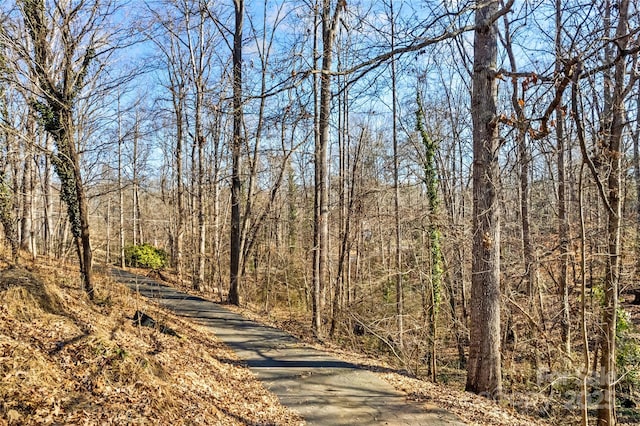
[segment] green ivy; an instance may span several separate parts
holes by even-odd
[[[81,227],[79,203],[79,199],[77,193],[75,172],[72,163],[67,157],[59,155],[52,155],[52,163],[57,174],[61,182],[61,198],[67,206],[68,216],[70,221],[72,234],[78,239],[81,234]]]
[[[31,102],[31,106],[37,115],[40,123],[44,126],[46,131],[52,131],[60,127],[59,124],[59,117],[56,121],[56,115],[50,106],[44,102],[35,100]]]
[[[425,158],[423,166],[424,170],[424,182],[426,186],[430,212],[429,234],[430,238],[431,254],[431,277],[433,289],[433,307],[436,314],[439,308],[441,297],[441,290],[443,271],[443,263],[441,247],[441,234],[435,222],[439,205],[438,192],[438,179],[436,167],[435,157],[438,144],[430,136],[424,126],[424,119],[425,115],[419,90],[417,92],[416,129],[420,134],[425,151]]]
[[[63,127],[61,123],[61,107],[55,107],[48,103],[35,100],[30,103],[32,108],[37,115],[40,122],[49,133],[53,136],[57,149],[57,153],[51,155],[53,166],[61,182],[61,197],[67,207],[72,233],[74,237],[79,238],[81,234],[81,226],[79,204],[76,185],[76,176],[69,148],[69,144],[74,142],[69,140],[67,131]]]
[[[8,241],[13,251],[12,255],[17,257],[17,242],[15,226],[14,227],[15,220],[13,216],[14,204],[13,200],[14,198],[9,186],[5,181],[4,173],[0,171],[0,223],[3,227],[6,240]]]

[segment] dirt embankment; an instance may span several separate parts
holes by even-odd
[[[146,302],[135,298],[127,288],[104,277],[99,277],[97,303],[90,303],[79,288],[78,272],[43,267],[33,271],[17,268],[0,270],[0,424],[205,424],[209,425],[270,424],[286,425],[301,424],[300,418],[284,407],[244,368],[238,364],[234,355],[209,333]],[[171,328],[180,331],[179,336],[162,333],[158,327],[135,327],[132,318],[136,311],[144,312]]]

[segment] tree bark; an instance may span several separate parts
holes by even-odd
[[[119,207],[119,242],[120,256],[119,263],[121,268],[125,268],[125,247],[124,210],[124,198],[123,175],[123,169],[122,148],[124,141],[123,142],[120,102],[120,97],[118,97],[118,185]]]
[[[607,181],[608,193],[607,239],[608,251],[605,269],[605,298],[603,310],[603,326],[604,334],[602,342],[601,373],[601,387],[604,398],[598,410],[598,424],[610,426],[616,424],[615,403],[616,359],[616,331],[619,285],[621,214],[621,182],[622,136],[626,121],[625,104],[625,91],[627,68],[626,60],[619,60],[614,69],[614,83],[610,111],[611,117],[605,128],[607,136],[605,140],[606,146],[605,154],[609,168],[609,173]],[[624,0],[618,3],[619,20],[615,35],[621,48],[625,48],[629,39],[628,30],[628,17],[629,1]]]
[[[322,40],[323,44],[322,61],[322,70],[320,78],[320,108],[318,124],[319,137],[315,149],[315,185],[314,198],[315,202],[314,227],[314,261],[313,306],[314,310],[312,324],[314,333],[319,336],[323,334],[320,318],[324,302],[324,295],[327,289],[328,245],[329,234],[328,221],[329,217],[328,198],[328,164],[327,157],[330,134],[331,94],[331,73],[333,58],[333,47],[338,19],[342,3],[338,2],[333,9],[331,0],[322,0]]]
[[[493,399],[499,399],[502,391],[500,327],[500,215],[498,201],[498,160],[499,138],[496,112],[497,90],[496,73],[497,51],[497,30],[493,21],[499,6],[499,1],[488,1],[480,3],[475,16],[474,60],[472,97],[473,143],[473,251],[470,326],[470,342],[466,389]]]
[[[139,226],[139,196],[138,173],[138,118],[136,113],[133,136],[133,145],[131,166],[132,168],[132,209],[131,213],[132,215],[131,219],[132,227],[132,242],[134,246],[143,243],[142,239],[138,237],[140,233]]]
[[[314,72],[313,77],[314,122],[314,200],[313,223],[312,275],[311,303],[312,307],[312,329],[316,335],[320,334],[321,324],[321,283],[319,263],[320,256],[319,241],[319,233],[320,218],[319,203],[320,199],[319,194],[319,165],[318,161],[320,144],[320,123],[319,90],[318,86],[319,82],[318,74]],[[318,30],[319,8],[318,0],[314,4],[313,58],[313,68],[318,70],[319,50]]]
[[[421,96],[418,91],[417,101],[418,107],[416,115],[417,130],[419,131],[424,151],[424,178],[429,206],[429,221],[428,225],[430,262],[430,278],[429,305],[427,311],[428,316],[429,370],[430,378],[434,383],[437,379],[436,346],[438,313],[440,305],[443,276],[443,263],[441,245],[440,231],[437,219],[439,211],[438,180],[435,157],[438,146],[436,142],[431,138],[424,125],[425,114],[423,109]],[[455,317],[455,304],[453,311]]]
[[[191,79],[195,92],[193,109],[194,119],[194,144],[196,151],[197,163],[193,165],[196,169],[196,186],[195,190],[196,200],[197,234],[195,272],[192,285],[195,290],[200,290],[205,283],[206,255],[206,244],[205,181],[204,177],[205,173],[205,146],[206,142],[203,130],[203,122],[202,111],[204,106],[205,88],[205,63],[204,29],[205,11],[202,7],[198,12],[198,23],[192,26],[190,22],[190,11],[185,11],[186,31],[191,71]],[[194,40],[192,30],[198,33]]]
[[[29,252],[34,260],[37,257],[33,217],[33,207],[35,183],[33,148],[36,136],[35,131],[35,121],[33,115],[29,114],[27,119],[25,131],[29,142],[24,147],[24,164],[22,180],[22,212],[20,220],[21,230],[20,228],[21,249]]]
[[[53,222],[52,218],[53,210],[53,201],[51,191],[51,180],[52,174],[50,156],[44,154],[44,167],[42,187],[43,187],[43,208],[44,212],[43,223],[43,252],[45,256],[50,256],[52,251],[53,237]],[[50,151],[50,142],[51,140],[48,134],[44,134],[44,147],[47,152]]]
[[[239,288],[240,284],[241,246],[241,214],[240,210],[241,176],[240,178],[242,135],[242,121],[243,117],[242,104],[242,46],[244,11],[244,0],[234,0],[235,16],[235,30],[233,40],[233,130],[232,153],[231,200],[230,258],[230,287],[228,299],[229,303],[236,305],[240,304]]]
[[[569,295],[569,282],[568,277],[570,241],[566,191],[567,186],[565,152],[565,136],[564,113],[561,101],[556,108],[557,171],[558,175],[558,236],[560,244],[560,267],[558,280],[562,304],[561,325],[561,334],[565,353],[569,354],[571,350],[571,341]],[[556,0],[556,38],[555,42],[556,54],[555,73],[559,76],[562,69],[561,43],[562,21],[562,0]]]
[[[401,243],[402,237],[402,233],[400,217],[400,199],[399,176],[399,159],[397,118],[397,88],[396,59],[394,55],[391,59],[392,108],[392,130],[393,162],[394,208],[395,265],[396,295],[396,322],[398,334],[398,348],[402,351],[404,347],[403,341],[404,331],[404,298]],[[391,49],[395,50],[395,19],[393,7],[393,0],[390,0],[390,7],[391,39]]]
[[[4,152],[4,158],[0,158],[0,220],[4,233],[4,238],[9,245],[11,253],[11,262],[18,263],[19,245],[15,224],[15,204],[16,194],[14,190],[15,185],[10,182],[9,175],[9,165],[17,161],[14,158],[16,150],[13,149],[12,139],[7,132],[3,132],[3,138],[7,144],[1,148]],[[2,119],[6,119],[6,111],[2,111],[3,115]],[[13,178],[16,179],[15,173]]]
[[[84,82],[90,64],[94,58],[94,45],[86,46],[86,50],[78,58],[79,42],[87,33],[73,34],[71,16],[60,25],[61,39],[66,42],[60,47],[60,69],[51,65],[55,56],[49,37],[50,31],[45,1],[41,0],[26,2],[22,9],[25,23],[29,31],[33,48],[30,66],[39,83],[41,100],[34,104],[34,108],[43,120],[45,129],[53,137],[58,152],[54,155],[54,166],[61,182],[61,196],[66,204],[72,231],[75,241],[84,290],[92,300],[94,293],[92,275],[92,253],[90,241],[87,200],[81,174],[80,160],[75,143],[74,103]],[[94,5],[88,14],[88,19],[96,19],[98,5]],[[61,72],[57,77],[50,72]],[[57,5],[62,12],[63,5]]]
[[[605,149],[603,153],[606,159],[609,171],[607,182],[607,200],[608,205],[607,220],[607,239],[608,253],[605,266],[605,297],[603,309],[603,333],[600,377],[603,400],[598,410],[598,424],[610,426],[616,424],[615,402],[616,362],[616,330],[620,273],[620,256],[621,244],[620,240],[622,207],[621,198],[622,169],[621,162],[623,156],[622,147],[623,130],[626,124],[625,98],[627,86],[627,61],[623,58],[615,64],[613,76],[613,87],[610,108],[604,108],[611,115],[605,118]],[[619,49],[625,49],[630,40],[629,29],[629,0],[624,0],[617,3],[618,15],[618,22],[615,35]],[[633,85],[635,76],[629,84]]]

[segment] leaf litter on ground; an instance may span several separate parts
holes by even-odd
[[[182,319],[144,299],[136,297],[129,289],[100,274],[96,274],[96,301],[92,303],[80,289],[77,269],[41,264],[27,268],[0,266],[0,425],[70,424],[227,425],[300,425],[305,423],[298,415],[280,404],[276,396],[267,391],[249,370],[242,366],[235,355],[205,328]],[[162,333],[156,328],[134,326],[131,319],[137,310],[145,312],[175,330],[180,330],[179,337]]]

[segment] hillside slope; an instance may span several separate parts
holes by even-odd
[[[0,268],[0,424],[140,424],[295,425],[304,423],[297,415],[280,405],[277,399],[264,388],[211,333],[137,298],[126,288],[103,276],[98,278],[97,303],[91,303],[79,289],[76,271],[40,266],[34,270]],[[178,337],[163,333],[158,328],[135,327],[131,318],[138,309],[178,333]]]

